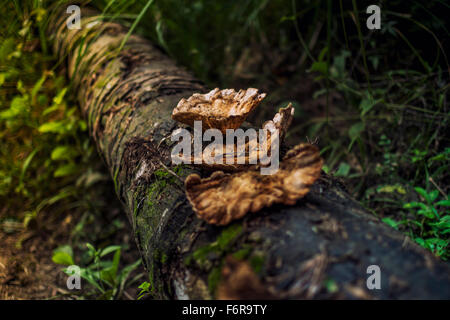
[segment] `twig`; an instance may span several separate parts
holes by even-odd
[[[134,300],[136,299],[132,297],[128,292],[124,291],[123,290],[123,294],[130,300]]]
[[[433,184],[444,197],[448,200],[448,197],[444,192],[435,182],[432,177],[429,177],[429,181]]]
[[[182,179],[174,172],[165,165],[164,164],[160,159],[159,161],[160,165],[171,174],[175,177],[181,182],[184,184],[184,180]]]

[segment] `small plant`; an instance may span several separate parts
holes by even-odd
[[[92,168],[94,149],[89,142],[86,123],[82,118],[77,106],[68,96],[68,84],[64,77],[53,71],[51,61],[44,49],[45,43],[41,42],[42,52],[35,49],[39,43],[36,38],[38,33],[40,37],[46,12],[38,2],[24,2],[23,7],[16,1],[5,4],[1,9],[5,19],[1,23],[3,32],[0,36],[0,139],[2,146],[0,153],[0,199],[8,215],[15,214],[14,218],[23,222],[25,227],[39,216],[42,211],[49,211],[57,206],[60,211],[74,206],[80,189],[74,186],[79,177],[86,174],[86,168]],[[20,16],[6,14],[4,10],[11,10]],[[17,22],[23,22],[21,30]]]
[[[151,294],[152,290],[151,289],[151,284],[149,282],[145,281],[137,288],[141,289],[141,290],[138,294],[138,300],[140,300],[146,296]]]
[[[129,277],[134,270],[140,265],[141,261],[139,260],[120,269],[121,246],[114,245],[98,250],[88,243],[86,244],[87,250],[85,254],[87,262],[85,267],[80,266],[80,274],[81,278],[87,281],[90,286],[89,291],[83,290],[83,296],[109,300],[114,299],[121,299],[127,286],[131,285],[141,278],[143,274],[138,274],[129,281]],[[52,259],[55,263],[65,265],[74,265],[73,251],[70,246],[65,245],[58,248],[54,251]],[[112,255],[112,259],[107,261],[106,256]],[[66,267],[63,271],[71,275]]]
[[[420,229],[418,236],[411,235],[417,243],[433,252],[437,256],[445,260],[447,260],[450,256],[450,200],[448,200],[448,195],[442,200],[438,200],[439,191],[435,190],[428,192],[424,189],[420,187],[416,187],[415,190],[421,197],[422,201],[415,201],[404,204],[403,208],[410,210],[414,214],[414,219],[408,220],[412,225]]]

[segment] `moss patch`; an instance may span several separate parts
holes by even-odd
[[[263,255],[261,254],[254,254],[249,260],[251,266],[255,273],[260,273],[264,264],[265,259]]]
[[[211,260],[222,257],[229,249],[234,239],[235,239],[241,234],[242,230],[242,226],[236,223],[224,229],[214,242],[207,245],[199,248],[193,252],[192,256],[188,256],[184,262],[188,264],[192,262],[192,258],[200,267],[207,269],[211,268],[212,263]]]
[[[244,248],[239,250],[232,254],[233,257],[239,260],[243,260],[248,257],[251,251],[251,249],[250,247],[246,247]]]
[[[162,264],[165,264],[166,263],[168,259],[168,255],[164,253],[162,253],[161,258],[160,260]]]
[[[221,266],[217,266],[219,267],[214,267],[211,271],[208,276],[208,288],[211,294],[214,296],[216,290],[221,278]]]

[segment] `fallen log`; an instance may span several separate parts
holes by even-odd
[[[209,225],[195,215],[185,195],[183,181],[188,174],[197,173],[206,177],[205,173],[187,166],[172,166],[170,157],[171,143],[170,134],[181,126],[171,118],[171,113],[179,101],[205,89],[201,82],[168,58],[157,48],[141,37],[132,34],[119,52],[128,30],[119,24],[105,21],[94,11],[82,8],[81,29],[67,29],[65,10],[56,9],[47,29],[53,43],[53,49],[67,67],[67,75],[72,81],[72,92],[76,94],[91,135],[113,179],[117,193],[133,227],[134,235],[149,277],[154,298],[162,299],[257,298],[290,299],[314,298],[401,299],[450,299],[450,266],[414,243],[405,235],[385,225],[355,202],[339,182],[323,173],[307,195],[293,206],[277,205],[263,209],[223,227]],[[371,282],[377,287],[377,275],[381,289],[369,289]]]

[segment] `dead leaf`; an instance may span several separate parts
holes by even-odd
[[[308,260],[302,263],[298,269],[296,279],[297,279],[289,290],[287,296],[310,299],[314,298],[321,289],[325,276],[325,271],[328,265],[328,261],[329,259],[327,253],[324,251],[318,254],[317,254]]]
[[[235,129],[239,127],[253,109],[256,108],[266,95],[265,93],[258,94],[258,89],[251,88],[237,92],[233,89],[226,89],[220,90],[216,88],[206,94],[202,94],[196,93],[187,99],[181,99],[172,114],[172,118],[177,121],[187,124],[193,127],[195,121],[202,121],[202,130],[206,130],[212,128],[220,129],[224,134],[227,129]]]
[[[346,285],[344,288],[349,294],[355,298],[363,300],[370,300],[374,298],[361,286],[353,285]]]
[[[222,278],[217,291],[217,299],[222,300],[241,300],[256,299],[254,300],[263,299],[274,299],[274,297],[262,283],[247,262],[238,260],[230,256],[228,256],[222,269]]]
[[[208,178],[202,180],[198,174],[190,174],[185,181],[186,195],[198,217],[212,224],[225,225],[234,220],[242,218],[247,212],[256,212],[275,203],[280,203],[291,205],[308,193],[310,187],[320,175],[323,161],[320,157],[318,147],[302,143],[287,152],[276,173],[269,175],[263,175],[255,168],[249,171],[226,174],[221,171],[216,171]]]

